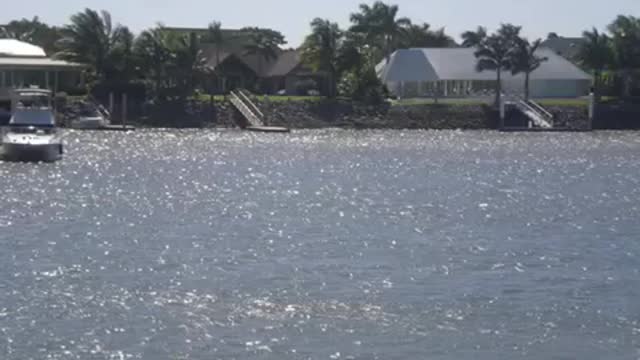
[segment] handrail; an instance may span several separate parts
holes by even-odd
[[[231,93],[231,102],[242,114],[252,126],[260,126],[262,122],[241,99],[236,92],[232,91]]]
[[[247,90],[241,89],[239,89],[238,92],[246,101],[247,106],[251,106],[255,112],[259,117],[264,118],[264,115],[260,110],[245,92]]]
[[[528,100],[529,104],[533,106],[535,108],[545,116],[549,119],[553,119],[553,114],[552,114],[538,103],[537,102],[533,100]]]
[[[534,107],[527,102],[523,100],[519,100],[521,101],[516,102],[517,106],[522,108],[523,106],[524,108],[523,112],[531,118],[537,126],[545,128],[553,127],[552,123],[551,123],[544,118]],[[536,118],[534,118],[528,115],[525,111],[528,111],[534,114]]]

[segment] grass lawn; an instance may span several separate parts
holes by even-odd
[[[433,98],[413,98],[409,99],[404,99],[392,102],[392,106],[409,106],[432,105],[443,105],[460,106],[479,105],[488,103],[486,100],[482,99],[456,98],[440,99],[436,102]]]
[[[569,99],[536,99],[534,100],[543,106],[576,106],[574,107],[588,106],[590,100],[586,98],[571,98]]]

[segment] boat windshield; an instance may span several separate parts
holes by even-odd
[[[49,127],[53,127],[55,124],[55,120],[52,112],[48,109],[29,108],[27,109],[17,109],[14,113],[10,121],[10,126],[26,126]]]
[[[50,109],[50,98],[46,95],[34,93],[35,94],[28,94],[22,93],[16,103],[16,109]]]

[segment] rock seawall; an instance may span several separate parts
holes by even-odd
[[[285,126],[292,128],[309,128],[340,127],[370,129],[488,129],[497,128],[497,115],[486,106],[480,105],[411,105],[405,106],[399,105],[393,106],[387,105],[367,106],[342,102],[287,102],[279,103],[259,102],[258,106],[266,114],[268,125]]]
[[[498,112],[489,106],[478,104],[465,104],[383,105],[370,106],[339,100],[274,102],[259,100],[255,103],[265,115],[267,125],[288,127],[294,129],[308,129],[333,127],[363,129],[497,129],[500,123]],[[235,127],[242,123],[241,116],[227,100],[211,102],[194,101],[130,106],[127,124],[148,127],[204,128],[213,127]],[[547,109],[555,115],[555,126],[576,130],[588,129],[587,108],[577,106],[554,106]],[[72,102],[59,107],[63,124],[68,122],[77,112],[78,104]],[[512,109],[508,109],[505,124],[513,126],[523,126],[526,122],[520,121],[523,115]],[[120,123],[121,109],[115,109],[112,120],[115,125]]]

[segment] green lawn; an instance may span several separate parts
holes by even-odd
[[[433,98],[412,98],[410,99],[404,99],[392,102],[392,106],[412,106],[429,105],[433,105],[437,104],[444,105],[460,106],[477,105],[485,104],[488,102],[478,99],[467,99],[463,98],[455,99],[450,98],[448,99],[440,99],[436,102]]]
[[[574,107],[588,106],[589,102],[588,98],[573,98],[569,99],[544,99],[534,100],[543,106],[576,106]]]

